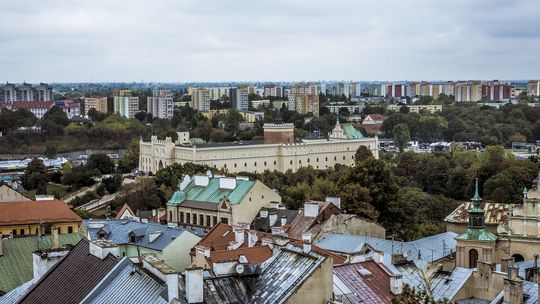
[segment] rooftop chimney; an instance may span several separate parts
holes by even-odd
[[[271,204],[271,208],[278,209],[280,207],[280,203],[278,202],[276,202],[272,201]]]
[[[229,250],[234,250],[240,247],[244,242],[245,238],[244,231],[244,227],[239,225],[233,225],[233,232],[235,236],[235,240],[229,244],[228,249]]]
[[[248,247],[250,247],[250,248],[255,246],[258,240],[257,233],[257,232],[253,230],[249,230],[248,233]]]
[[[504,283],[504,299],[505,303],[515,304],[519,304],[523,303],[523,281],[518,277],[513,275],[517,275],[517,267],[513,266],[509,266],[509,276],[503,279]]]
[[[60,260],[69,253],[69,249],[63,248],[64,249],[48,250],[41,250],[33,252],[32,256],[33,260],[33,282],[35,283]]]
[[[195,246],[196,255],[200,257],[210,257],[211,249],[208,247],[202,245],[199,245]]]
[[[384,263],[384,252],[376,250],[374,250],[373,253],[373,260],[377,263]]]
[[[236,188],[236,179],[234,178],[229,178],[223,177],[219,179],[220,189],[231,189],[231,190]]]
[[[273,249],[273,240],[268,238],[262,238],[261,241],[261,245],[263,246],[267,246],[271,249]]]
[[[286,216],[282,216],[281,219],[281,226],[283,226],[287,224],[287,218]]]
[[[515,264],[514,259],[513,257],[509,257],[501,259],[501,272],[508,273],[508,267]]]
[[[390,277],[390,286],[392,294],[397,295],[401,294],[403,291],[403,282],[402,275],[393,275],[391,276]]]
[[[262,208],[260,211],[260,217],[263,218],[267,218],[268,216],[268,209],[266,208]]]
[[[340,197],[326,197],[326,202],[329,202],[333,204],[338,208],[341,209],[341,205],[340,201],[341,203]]]
[[[304,205],[304,216],[307,217],[317,217],[319,210],[318,203],[316,202],[305,202]]]
[[[151,253],[142,254],[143,269],[144,268],[159,278],[164,281],[167,286],[167,302],[170,303],[174,299],[179,299],[179,289],[178,274],[176,271],[166,264],[156,255]]]
[[[304,233],[302,234],[303,248],[303,252],[305,253],[309,253],[311,252],[312,242],[312,237],[311,233]]]
[[[53,228],[51,232],[51,249],[56,249],[60,247],[59,242],[59,238],[58,234],[59,232],[59,228]]]
[[[269,226],[273,226],[276,222],[278,217],[276,212],[272,212],[270,213],[269,214]]]
[[[89,248],[90,254],[91,254],[103,260],[104,259],[110,254],[117,256],[119,255],[118,250],[118,246],[110,241],[109,240],[97,239],[99,240],[95,240],[89,241]]]

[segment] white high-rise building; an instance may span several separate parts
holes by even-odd
[[[192,102],[193,108],[197,110],[202,112],[211,110],[210,109],[210,100],[211,102],[210,94],[210,90],[202,88],[193,88],[192,97]]]
[[[174,109],[172,93],[170,90],[153,90],[153,96],[147,97],[147,112],[152,114],[153,117],[158,118],[162,118],[167,119],[173,117],[174,113]]]

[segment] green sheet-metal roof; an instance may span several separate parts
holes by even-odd
[[[341,125],[345,135],[347,138],[348,139],[360,139],[364,137],[361,132],[356,129],[351,123],[346,123]]]
[[[469,228],[466,232],[460,235],[456,236],[455,240],[470,240],[489,241],[493,241],[497,240],[498,237],[494,234],[490,232],[483,228],[481,229]]]
[[[222,198],[227,197],[231,205],[232,204],[237,204],[242,200],[252,187],[254,185],[254,181],[238,179],[236,181],[236,187],[233,189],[228,189],[220,188],[220,178],[210,178],[208,186],[199,186],[195,185],[195,179],[193,178],[183,191],[178,190],[173,195],[167,204],[173,205],[178,204],[185,200],[219,203]]]
[[[33,277],[33,271],[32,252],[41,249],[50,248],[50,236],[41,237],[33,236],[3,240],[3,256],[0,256],[0,291],[7,292],[32,279]],[[74,245],[81,241],[82,235],[78,233],[74,234],[67,234],[59,235],[59,241],[61,245],[71,244]]]

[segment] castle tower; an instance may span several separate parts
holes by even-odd
[[[478,260],[479,261],[490,263],[494,263],[495,259],[495,248],[497,239],[496,235],[487,231],[485,225],[485,212],[480,204],[482,200],[479,194],[479,190],[478,179],[476,179],[475,192],[470,204],[468,212],[468,228],[466,232],[460,235],[455,238],[457,242],[456,249],[456,266],[468,268],[476,268]]]

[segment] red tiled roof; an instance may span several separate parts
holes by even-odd
[[[0,203],[0,226],[28,224],[38,224],[43,222],[50,223],[73,222],[82,222],[82,219],[70,209],[69,205],[59,200],[55,199],[48,201],[26,201],[6,202]]]
[[[272,257],[272,249],[267,246],[256,246],[254,247],[241,247],[235,250],[226,250],[212,251],[210,257],[205,258],[211,267],[215,261],[216,262],[231,260],[238,260],[241,254],[247,257],[248,263],[256,264],[260,264]]]
[[[384,120],[384,116],[380,114],[370,114],[366,116],[366,118],[368,117],[372,120],[376,121],[380,121]]]
[[[11,106],[12,109],[25,108],[50,108],[55,104],[51,101],[15,101]]]
[[[364,303],[368,304],[391,303],[393,296],[390,287],[390,276],[387,271],[374,261],[367,261],[365,262],[334,266],[334,272],[356,295]],[[372,274],[365,276],[359,273],[360,268],[367,270]]]
[[[509,212],[508,209],[508,205],[503,203],[487,203],[481,203],[481,208],[483,208],[485,212],[485,224],[490,225],[498,225],[504,222],[508,219]],[[445,219],[446,222],[455,223],[468,223],[468,212],[471,202],[465,202],[460,205],[449,215]]]
[[[306,232],[311,232],[314,239],[321,229],[321,224],[329,218],[333,214],[341,214],[341,211],[334,205],[332,203],[319,201],[318,203],[319,207],[319,212],[317,217],[305,217],[303,211],[298,213],[298,214],[291,223],[289,228],[286,232],[290,238],[298,239],[302,239],[302,234]]]
[[[227,251],[228,245],[236,239],[233,231],[232,226],[222,223],[218,223],[201,239],[197,245],[201,245],[211,249],[211,261],[217,261],[212,257],[215,252]],[[312,250],[317,253],[333,257],[333,263],[336,265],[345,263],[345,259],[342,257],[314,245],[312,245]],[[272,234],[263,232],[257,231],[258,240],[256,245],[251,248],[269,247],[261,245],[261,241],[263,238],[268,239],[272,239]],[[244,239],[244,243],[236,250],[230,250],[230,255],[226,255],[231,258],[236,255],[238,250],[249,249],[247,234]],[[303,242],[299,239],[289,238],[289,242],[297,246],[302,246]]]

